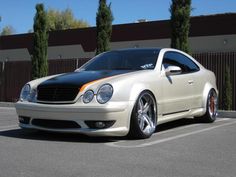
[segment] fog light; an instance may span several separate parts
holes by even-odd
[[[103,128],[106,126],[104,122],[96,122],[95,124],[96,128],[102,129]]]
[[[102,129],[109,128],[114,125],[115,121],[113,120],[109,121],[84,121],[87,126],[92,129]]]
[[[29,124],[30,120],[30,117],[20,116],[19,117],[19,122],[23,124]]]

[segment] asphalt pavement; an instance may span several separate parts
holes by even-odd
[[[157,131],[150,139],[142,140],[132,140],[125,137],[121,138],[109,137],[89,137],[77,134],[69,134],[53,133],[20,129],[17,125],[17,116],[14,107],[0,107],[0,177],[102,177],[236,177],[236,170],[235,166],[236,162],[236,118],[218,118],[216,122],[212,124],[200,123],[192,119],[183,119],[158,126]]]

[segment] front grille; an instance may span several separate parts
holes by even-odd
[[[38,90],[37,100],[40,101],[58,102],[63,101],[73,101],[76,97],[79,91],[80,90],[76,87],[39,87]]]
[[[81,128],[81,126],[75,122],[73,121],[58,120],[54,120],[38,119],[33,119],[32,121],[32,125],[33,125],[45,128],[61,129],[76,128]]]

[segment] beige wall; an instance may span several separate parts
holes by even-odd
[[[30,53],[29,55],[28,49],[24,48],[20,49],[12,49],[4,50],[0,50],[0,61],[11,61],[26,60],[30,60]]]
[[[236,33],[235,35],[231,35],[211,36],[195,37],[191,37],[189,38],[190,46],[192,53],[209,52],[221,52],[236,51]],[[141,47],[169,47],[171,42],[170,39],[159,39],[155,40],[151,40],[135,41],[115,42],[112,43],[111,46],[112,49],[126,48]]]
[[[201,37],[194,37],[190,38],[190,45],[193,53],[199,52],[197,53],[204,52],[221,52],[236,51],[236,35],[222,35],[220,36]]]
[[[191,37],[189,40],[192,53],[211,52],[219,52],[236,51],[236,34],[234,35],[229,35],[211,36]],[[84,52],[82,45],[68,45],[64,46],[52,46],[48,48],[48,59],[58,59],[63,58],[61,59],[80,58],[91,58],[95,55],[95,51],[93,52]],[[111,48],[114,49],[128,48],[141,47],[170,47],[170,39],[156,39],[154,40],[131,41],[113,42],[111,44]],[[30,55],[27,49],[13,49],[9,50],[0,50],[0,61],[4,61],[6,60],[10,61],[23,60],[30,60]]]
[[[64,46],[57,46],[49,47],[48,50],[48,59],[57,59],[64,58],[68,59],[73,58],[91,58],[96,54],[93,52],[85,52],[81,45],[68,45]]]

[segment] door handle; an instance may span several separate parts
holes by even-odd
[[[193,80],[189,80],[188,83],[189,84],[191,85],[195,82]]]

